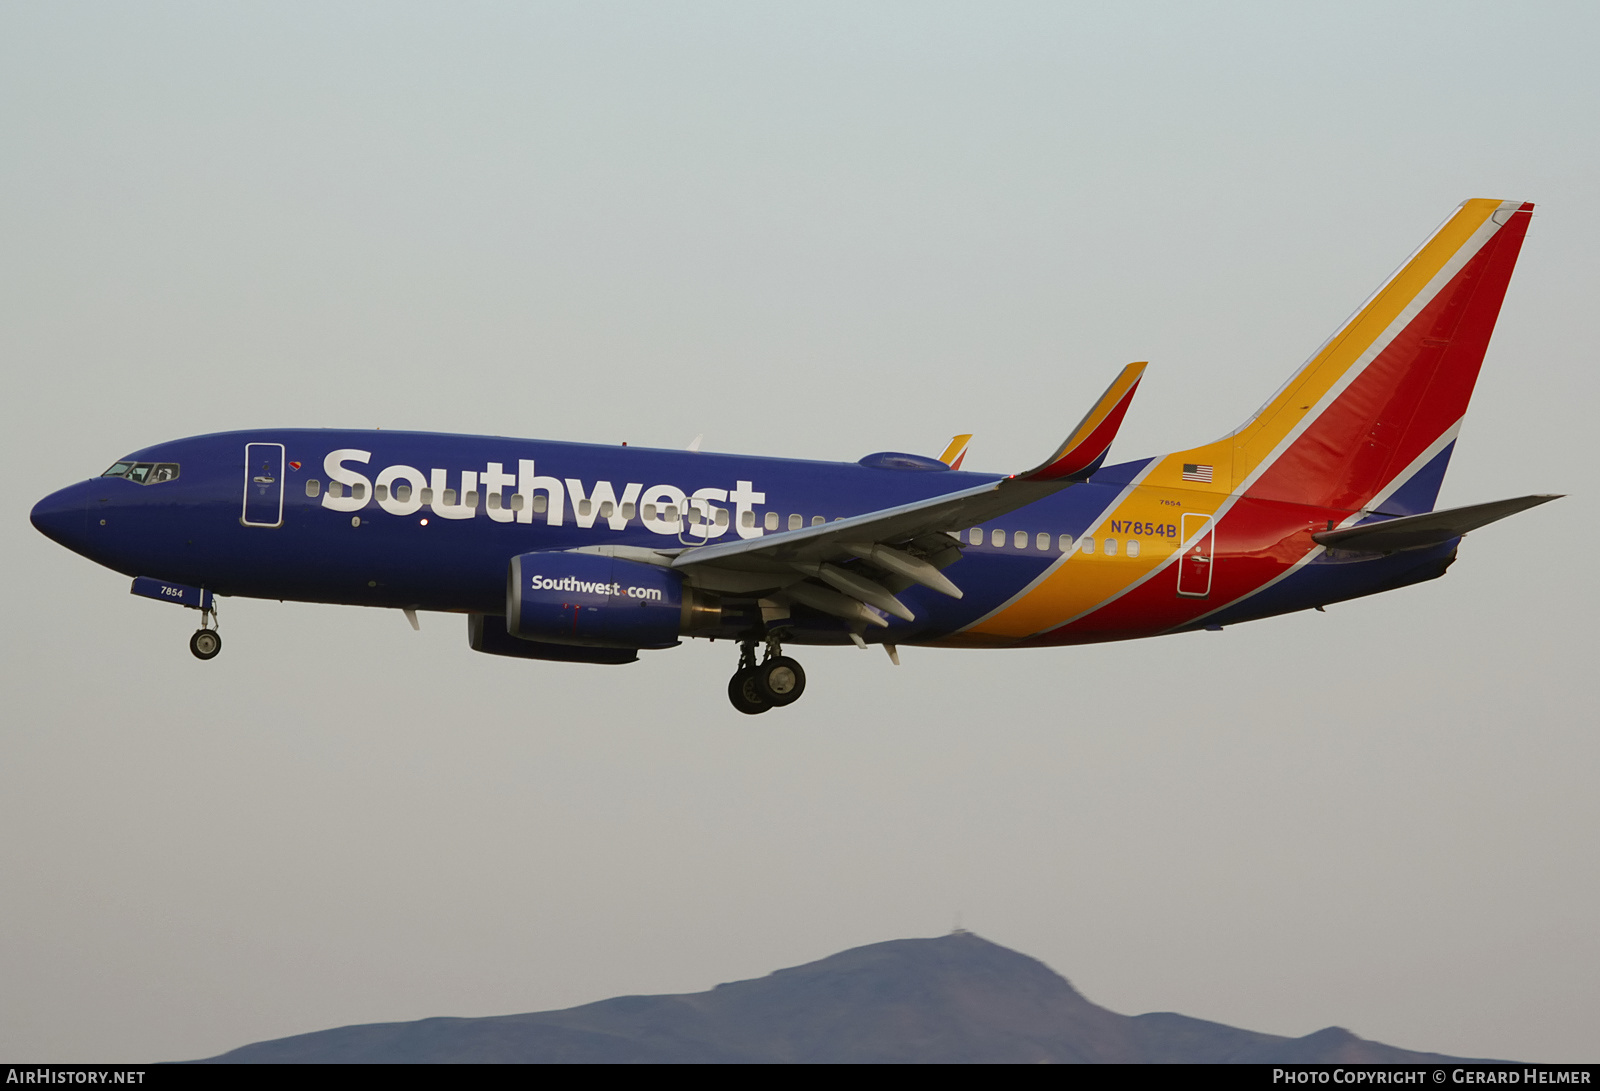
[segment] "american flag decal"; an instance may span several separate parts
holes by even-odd
[[[1183,464],[1182,468],[1181,479],[1187,481],[1205,483],[1211,483],[1213,479],[1213,464]]]

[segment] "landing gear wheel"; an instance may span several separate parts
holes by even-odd
[[[772,705],[760,693],[755,680],[756,668],[745,668],[736,672],[729,682],[728,693],[730,701],[737,710],[744,714],[753,715],[767,712]]]
[[[200,629],[193,634],[189,642],[189,647],[193,655],[200,660],[210,660],[219,654],[222,645],[220,634],[214,629]]]
[[[781,707],[793,703],[802,695],[806,683],[804,671],[798,662],[786,656],[777,656],[766,659],[755,671],[755,686],[762,698],[772,707]]]

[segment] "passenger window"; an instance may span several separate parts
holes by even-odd
[[[614,506],[610,501],[602,502],[600,509],[600,517],[608,519],[612,517],[614,510]]]
[[[500,510],[502,506],[502,497],[500,491],[492,492],[488,495],[487,506],[488,510]],[[398,492],[400,487],[396,488],[397,498],[399,500]]]
[[[318,496],[320,492],[320,481],[316,479],[308,479],[305,486],[305,492],[307,497],[314,498]]]
[[[816,526],[823,525],[826,521],[825,517],[821,515],[812,516],[811,523],[812,526]]]
[[[968,540],[971,545],[977,546],[982,544],[984,535],[981,528],[971,528],[968,533]]]
[[[513,511],[521,512],[524,508],[525,504],[523,495],[519,494],[513,494],[510,506]]]
[[[1130,539],[1126,545],[1126,553],[1129,558],[1135,558],[1139,556],[1140,550],[1140,542],[1136,539]]]
[[[778,512],[770,511],[764,515],[764,529],[767,531],[778,531],[780,519]]]
[[[791,514],[788,518],[787,527],[790,531],[801,529],[803,522],[803,516],[799,514]]]
[[[726,527],[729,522],[729,516],[726,509],[717,509],[715,515],[715,525],[719,527]],[[746,511],[744,515],[743,525],[747,527],[753,526],[754,521],[752,512]]]
[[[405,484],[400,484],[393,487],[392,494],[395,500],[402,503],[409,501],[412,490],[412,486]]]
[[[741,514],[741,526],[745,528],[753,528],[755,524],[755,517],[753,511],[747,510]],[[724,525],[726,522],[726,512],[719,512],[719,525]]]
[[[635,515],[635,505],[631,502],[621,504],[620,514],[624,520],[632,520]]]
[[[669,522],[674,522],[678,520],[679,516],[678,510],[675,505],[667,505],[664,514],[664,518]]]
[[[421,489],[419,499],[420,503],[424,505],[431,505],[434,500],[434,494],[431,488],[426,486]]]
[[[388,499],[388,487],[383,484],[377,484],[374,488],[374,496],[375,500],[381,503]]]
[[[328,488],[328,495],[332,498],[342,498],[344,494],[344,487],[339,481],[330,481]]]
[[[586,498],[580,501],[577,506],[578,514],[582,516],[590,516],[592,509],[592,501]]]
[[[1106,538],[1104,545],[1104,552],[1106,556],[1116,556],[1118,549],[1118,543],[1116,539],[1112,538]]]
[[[1091,536],[1086,536],[1080,539],[1082,552],[1091,555],[1095,552],[1095,539]]]
[[[442,491],[442,505],[447,507],[456,506],[457,500],[457,492],[453,489],[447,488]],[[361,486],[356,486],[358,499]]]
[[[1029,538],[1029,532],[1019,530],[1013,533],[1013,547],[1019,549],[1027,549]]]
[[[991,533],[991,546],[998,548],[1003,548],[1006,540],[1006,533],[1001,529],[994,529]]]
[[[179,465],[174,463],[157,464],[152,472],[148,483],[153,484],[161,483],[176,479],[179,475]]]
[[[532,510],[536,513],[543,513],[547,511],[549,501],[546,495],[541,494],[534,496],[532,503]]]
[[[642,519],[649,521],[655,521],[657,514],[657,510],[655,505],[647,502],[643,507],[642,512],[643,512]],[[540,511],[544,510],[539,505],[540,501],[544,499],[542,496],[535,499],[535,510]]]
[[[1063,553],[1067,553],[1071,551],[1073,546],[1073,537],[1069,534],[1061,534],[1058,539],[1058,544],[1059,550]]]
[[[358,483],[352,486],[352,497],[357,500],[364,500],[366,495],[366,485],[363,483]]]
[[[1038,532],[1036,536],[1036,548],[1040,551],[1047,551],[1050,549],[1051,535],[1045,532]]]

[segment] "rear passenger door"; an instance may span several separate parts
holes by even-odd
[[[1211,516],[1198,513],[1184,513],[1181,519],[1181,543],[1190,541],[1199,532],[1200,536],[1183,554],[1178,564],[1177,593],[1180,597],[1204,598],[1209,596],[1213,572],[1214,532]]]

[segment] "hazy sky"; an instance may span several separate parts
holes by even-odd
[[[871,942],[965,928],[1047,961],[1095,1001],[1127,1014],[1163,1009],[1291,1036],[1334,1024],[1405,1048],[1537,1060],[1600,1060],[1600,732],[1596,731],[1595,315],[1600,247],[1600,9],[1591,4],[8,4],[0,5],[1,555],[13,581],[0,622],[0,1060],[146,1061],[210,1055],[251,1041],[353,1023],[545,1010],[622,994],[698,990]],[[194,614],[128,595],[126,579],[53,545],[26,522],[36,499],[152,442],[235,427],[378,426],[663,446],[847,460],[884,448],[937,454],[952,432],[977,432],[966,467],[1011,472],[1042,458],[1127,360],[1153,361],[1112,457],[1122,461],[1215,439],[1250,413],[1463,198],[1522,198],[1539,204],[1440,504],[1560,491],[1569,497],[1471,535],[1448,578],[1372,599],[1211,633],[1077,649],[1007,652],[801,650],[811,686],[799,705],[751,719],[727,706],[733,648],[697,642],[614,669],[476,656],[459,617],[331,607],[227,599],[222,657],[200,664],[185,649]]]

